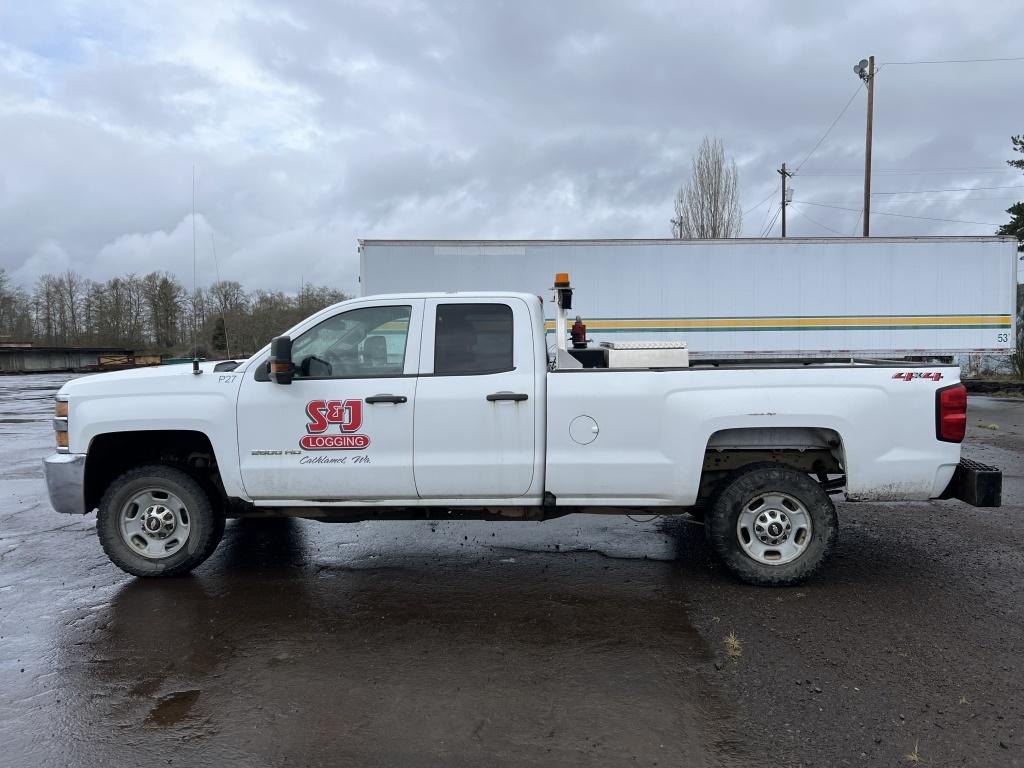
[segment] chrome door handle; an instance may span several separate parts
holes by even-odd
[[[528,394],[523,393],[501,392],[488,394],[485,399],[490,402],[501,401],[513,401],[518,402],[528,400]]]
[[[386,403],[400,404],[408,402],[406,396],[387,394],[377,394],[366,398],[365,401],[367,404]]]

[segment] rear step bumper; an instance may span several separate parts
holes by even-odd
[[[962,457],[950,482],[940,498],[946,499],[955,498],[977,507],[1001,507],[1002,470]]]

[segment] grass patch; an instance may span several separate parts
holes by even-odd
[[[915,741],[915,745],[913,751],[908,753],[904,756],[907,761],[913,764],[917,764],[921,763],[922,759],[918,747],[918,743],[919,742]]]
[[[742,657],[742,642],[733,630],[722,639],[726,657],[734,660]]]

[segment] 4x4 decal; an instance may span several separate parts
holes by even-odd
[[[307,450],[361,450],[367,448],[371,440],[366,434],[356,434],[362,426],[363,416],[363,401],[358,399],[345,400],[313,400],[306,405],[306,414],[309,420],[306,427],[307,434],[300,439],[300,446]],[[338,425],[341,434],[325,434],[331,425]]]
[[[936,381],[940,381],[943,377],[941,372],[936,371],[934,372],[897,372],[891,378],[906,381],[910,381],[918,379],[922,379]]]

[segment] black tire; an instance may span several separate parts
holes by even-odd
[[[767,462],[749,465],[738,471],[718,495],[706,516],[705,529],[709,543],[723,563],[741,580],[758,586],[788,586],[800,583],[815,573],[829,558],[837,542],[838,522],[834,506],[828,494],[808,475],[785,465]],[[783,493],[801,504],[810,520],[810,534],[802,552],[792,560],[778,564],[757,560],[745,550],[742,536],[738,529],[740,514],[763,493]]]
[[[170,577],[186,574],[206,560],[216,548],[224,532],[224,516],[219,504],[212,503],[211,496],[197,480],[182,470],[164,465],[149,465],[133,469],[116,478],[106,490],[99,505],[97,520],[97,531],[102,547],[111,561],[127,573],[140,577]],[[121,513],[136,495],[151,488],[177,496],[187,510],[189,527],[187,536],[178,550],[165,557],[153,558],[144,556],[130,546],[121,533]]]

